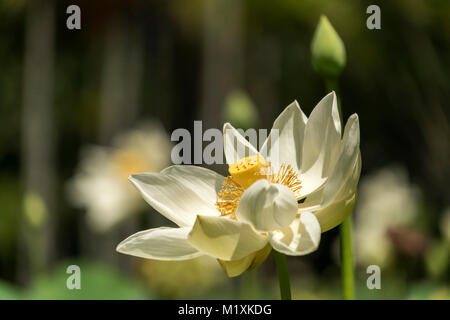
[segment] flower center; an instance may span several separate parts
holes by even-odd
[[[267,179],[269,183],[285,185],[293,191],[298,202],[301,198],[300,192],[301,184],[297,171],[293,169],[291,165],[286,165],[284,162],[276,172],[272,167],[270,162],[266,162],[264,158],[260,155],[253,155],[242,159],[232,164],[229,168],[230,176],[226,177],[217,196],[216,206],[221,214],[221,216],[228,216],[236,220],[236,210],[239,204],[240,199],[245,190],[258,180],[263,179]]]
[[[252,156],[246,157],[236,162],[229,167],[229,172],[231,176],[239,185],[246,189],[252,184],[258,180],[266,178],[268,173],[269,173],[270,163],[266,162],[262,156],[258,155],[254,155]]]

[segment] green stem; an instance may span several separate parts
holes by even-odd
[[[342,290],[343,298],[346,300],[354,300],[354,276],[353,263],[352,240],[352,224],[351,215],[349,215],[342,223],[340,227],[341,253],[341,268]]]
[[[342,222],[340,229],[341,255],[341,271],[342,293],[344,300],[354,300],[354,270],[353,263],[352,240],[352,227],[351,214]],[[338,78],[324,78],[326,89],[329,92],[334,90],[338,94]],[[343,120],[341,102],[338,95],[338,108],[341,122],[341,128],[343,128]]]
[[[325,77],[324,80],[327,93],[331,92],[332,91],[337,91],[338,89],[338,78],[336,77]]]
[[[292,300],[291,295],[289,276],[287,268],[287,264],[286,257],[285,255],[273,250],[273,253],[278,273],[279,282],[281,299],[284,300]]]

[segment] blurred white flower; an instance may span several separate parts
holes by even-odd
[[[375,264],[381,266],[389,265],[393,250],[392,244],[388,236],[388,229],[406,227],[411,226],[418,214],[419,206],[421,199],[421,194],[418,188],[410,184],[407,171],[402,167],[394,166],[381,169],[373,175],[367,176],[361,180],[359,192],[359,201],[356,207],[355,241],[357,258],[360,264],[367,265]]]
[[[99,232],[107,231],[128,217],[146,207],[127,180],[130,174],[143,171],[154,171],[158,172],[169,164],[171,146],[164,130],[158,125],[154,123],[147,123],[142,126],[119,134],[113,141],[112,146],[108,147],[102,146],[92,146],[84,147],[81,152],[81,159],[75,175],[68,184],[69,198],[73,204],[87,210],[87,217],[90,227]]]

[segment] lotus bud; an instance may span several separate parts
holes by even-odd
[[[315,31],[311,45],[312,63],[313,67],[318,73],[327,78],[339,76],[346,64],[346,55],[344,43],[338,34],[335,30],[326,16],[322,15],[320,18],[318,25]]]

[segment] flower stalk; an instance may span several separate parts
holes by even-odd
[[[273,253],[275,261],[278,274],[280,290],[281,300],[292,300],[291,295],[290,283],[288,271],[287,266],[286,256],[285,255],[274,250]]]
[[[352,226],[351,215],[349,215],[342,223],[340,226],[340,232],[341,254],[341,268],[342,290],[343,298],[346,300],[354,300],[354,272],[353,267],[352,232]]]
[[[345,45],[329,21],[325,16],[321,17],[314,36],[311,47],[312,57],[312,63],[315,70],[323,79],[327,92],[338,92],[338,79],[346,63]],[[354,300],[354,274],[352,244],[352,222],[350,213],[340,225],[341,261],[341,273],[342,295],[345,300]],[[341,123],[341,127],[343,127],[342,118],[342,110],[340,101],[338,98],[338,107]]]

